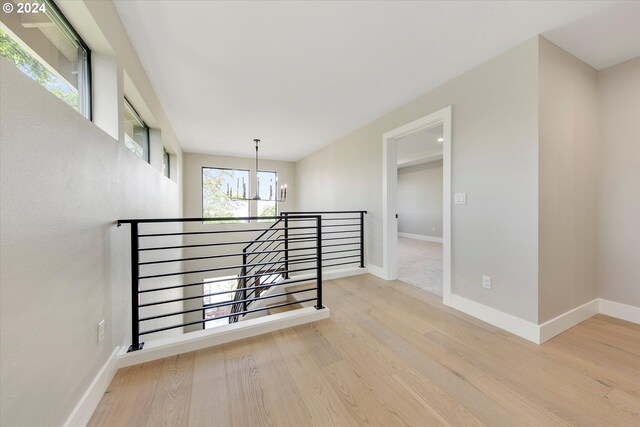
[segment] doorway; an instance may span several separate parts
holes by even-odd
[[[443,267],[443,237],[442,233],[443,215],[443,125],[439,124],[432,127],[425,128],[397,138],[397,202],[398,224],[397,263],[398,280],[438,296],[442,297],[443,281],[442,275]]]
[[[442,286],[441,290],[443,303],[450,306],[451,284],[451,106],[443,109],[402,126],[383,135],[383,273],[385,280],[398,280],[398,238],[404,239],[399,234],[398,177],[398,161],[403,162],[404,151],[398,153],[399,143],[410,141],[410,138],[419,139],[420,133],[441,132],[440,141],[441,153],[432,152],[431,160],[442,160],[442,223],[441,227],[442,243]],[[430,157],[427,148],[422,156],[423,160]],[[418,160],[405,160],[404,163]],[[440,237],[424,234],[428,237]],[[417,272],[416,277],[423,273]],[[435,158],[442,155],[441,159]],[[433,224],[431,228],[433,234]]]

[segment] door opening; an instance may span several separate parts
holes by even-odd
[[[441,154],[432,153],[432,157],[441,155],[442,169],[442,223],[441,227],[442,249],[442,293],[443,303],[450,306],[451,282],[451,106],[443,109],[388,132],[383,135],[383,273],[385,280],[398,280],[398,232],[407,233],[399,229],[400,216],[398,194],[398,161],[411,164],[411,160],[403,159],[403,152],[398,153],[398,147],[402,140],[409,141],[411,137],[417,138],[420,133],[436,132],[439,128],[441,134],[435,141],[441,144]],[[427,154],[423,154],[423,159],[431,157]],[[441,137],[443,141],[436,141]],[[433,234],[433,224],[431,228]]]
[[[443,236],[442,232],[443,216],[443,127],[441,123],[434,126],[425,128],[397,138],[397,204],[398,223],[396,263],[398,272],[397,279],[418,288],[442,297],[443,281]]]

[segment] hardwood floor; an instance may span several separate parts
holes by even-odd
[[[387,426],[411,425],[416,426],[640,426],[640,326],[599,314],[540,346],[526,341],[443,306],[438,298],[401,282],[386,282],[368,274],[324,282],[325,303],[333,311],[330,319],[224,345],[119,370],[88,425],[95,426],[349,426],[364,425]]]

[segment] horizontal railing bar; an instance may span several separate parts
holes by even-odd
[[[236,253],[226,254],[221,255],[207,256],[165,260],[151,261],[141,262],[137,265],[147,265],[173,262],[188,261],[209,259],[218,258],[230,257],[237,256],[241,256],[245,255],[245,253],[240,252]],[[269,253],[284,252],[286,249],[280,249],[276,250],[266,251],[252,252],[246,253],[246,255],[256,255],[260,254]],[[287,249],[290,251],[295,251],[315,249],[315,245],[314,247],[296,248]]]
[[[356,220],[360,220],[360,218],[358,217],[347,217],[343,218],[323,218],[322,221],[337,221]],[[311,221],[316,219],[314,218],[298,217],[294,216],[288,218],[288,221]],[[327,225],[323,225],[324,228]]]
[[[252,288],[257,287],[257,286],[243,288],[239,287],[235,289],[207,294],[200,294],[195,296],[176,298],[168,300],[156,301],[143,304],[139,304],[139,308],[149,307],[186,301],[207,297],[212,296],[222,295],[232,293],[237,294],[237,292],[245,291]],[[277,283],[272,283],[268,285],[260,285],[259,288],[264,288],[274,286],[279,286],[287,284],[285,281]],[[272,273],[269,275],[273,275],[277,273]]]
[[[360,243],[361,242],[356,242],[354,243],[344,243],[340,244],[322,245],[322,248],[333,247],[348,246],[355,245],[359,245]]]
[[[325,240],[326,241],[341,240],[348,239],[353,239],[358,238],[359,240],[359,236],[357,237],[347,236],[349,237],[344,237],[330,238],[322,239],[324,243]]]
[[[242,279],[248,279],[266,276],[274,274],[275,273],[261,273],[262,274],[236,276],[232,279],[227,278],[214,280],[204,281],[186,284],[143,290],[138,291],[139,294],[152,292],[156,292],[187,287],[196,286],[204,284],[217,283],[223,282],[231,280]],[[308,271],[312,270],[316,270],[315,266],[314,268],[308,268],[292,270],[283,271],[282,273],[288,273]],[[221,292],[221,294],[228,292]]]
[[[148,219],[119,219],[117,224],[132,223],[136,223],[140,224],[147,223],[156,223],[179,222],[202,222],[209,221],[213,222],[230,221],[249,221],[280,220],[285,219],[280,215],[278,216],[265,216],[257,217],[253,216],[245,217],[216,217],[184,218],[170,218]],[[307,219],[318,219],[321,215],[299,215],[303,216]]]
[[[324,268],[329,267],[344,265],[353,264],[359,264],[359,261],[350,261],[352,262],[336,263],[327,265],[323,265]]]
[[[264,289],[268,288],[272,286],[276,286],[287,285],[307,281],[311,279],[304,279],[290,280],[288,279],[278,283],[272,283],[264,285],[252,286],[244,288],[238,288],[226,291],[221,291],[208,294],[199,295],[194,297],[185,297],[185,299],[178,299],[172,300],[160,301],[139,306],[142,307],[158,305],[177,302],[184,300],[202,298],[206,296],[213,296],[222,295],[230,293],[235,293],[242,292],[248,289]],[[281,275],[285,272],[275,273],[271,272],[262,276],[268,276],[276,274]],[[315,270],[315,268],[311,269],[290,270],[293,271],[304,271]]]
[[[346,230],[336,231],[322,232],[323,235],[328,234],[337,234],[356,233],[358,238],[359,236],[360,238],[360,231],[359,229],[357,230]],[[289,234],[289,237],[293,236],[294,237],[298,237],[312,235],[317,235],[317,233],[292,233],[294,234]]]
[[[158,315],[139,319],[139,322],[154,320],[161,318],[173,316],[183,314],[195,312],[227,306],[236,304],[249,303],[256,301],[272,298],[280,297],[319,289],[316,287],[308,289],[293,291],[270,295],[262,297],[257,297],[249,299],[235,300],[230,300],[223,303],[208,305],[204,305],[200,308],[181,311],[163,314]]]
[[[343,231],[326,231],[321,234],[341,234],[354,233],[358,235],[356,237],[360,238],[360,230],[347,230]],[[296,234],[298,233],[294,234],[290,234],[290,236],[298,237],[310,235],[316,236],[317,234],[315,233],[309,233],[311,234],[304,233]]]
[[[356,251],[360,252],[359,248],[354,248],[356,249],[350,249],[334,251],[324,252],[321,254],[326,255],[340,253]]]
[[[189,235],[212,234],[230,233],[251,232],[258,232],[267,230],[274,231],[284,231],[286,228],[259,228],[257,229],[241,229],[223,230],[209,231],[187,232],[165,233],[141,234],[140,233],[139,237],[161,237],[166,236]],[[289,227],[289,229],[313,229],[318,228],[315,226],[305,226],[301,227]]]
[[[176,249],[199,247],[222,246],[228,246],[255,242],[257,241],[238,241],[234,242],[227,242],[208,244],[185,245],[179,246],[156,247],[148,248],[140,248],[139,251],[165,250]],[[270,239],[272,240],[262,240],[259,242],[283,242],[287,239]],[[299,239],[288,239],[289,240],[310,241],[314,241],[314,239],[309,240],[309,238]]]
[[[243,264],[232,266],[218,267],[210,269],[194,270],[184,272],[180,272],[168,273],[146,276],[139,276],[138,279],[140,280],[147,279],[180,275],[185,275],[192,274],[209,272],[214,271],[221,271],[225,270],[236,269],[246,267],[251,267],[261,265],[267,265],[275,263],[273,262],[267,262],[265,263]],[[311,257],[307,260],[312,261],[316,259],[316,257]]]
[[[359,259],[360,255],[358,254],[356,255],[347,256],[328,258],[324,258],[323,256],[323,267],[325,261],[337,260],[342,259],[353,258],[358,257]],[[303,259],[295,259],[295,258],[289,260],[289,264],[303,264],[312,262],[314,261],[310,261]]]
[[[360,255],[358,254],[356,255],[347,256],[335,257],[327,258],[323,258],[323,263],[326,261],[338,260],[343,259],[353,258],[355,257],[360,258]]]
[[[313,211],[291,212],[282,212],[279,214],[284,215],[300,215],[321,214],[344,214],[359,213],[363,213],[367,214],[367,210],[352,210],[350,211]],[[324,217],[323,220],[325,219]]]
[[[345,233],[349,233],[353,232],[360,233],[360,229],[357,229],[353,230],[348,230],[330,231],[322,232],[323,236],[325,234],[334,234]]]
[[[229,315],[221,316],[211,319],[201,320],[167,327],[159,328],[147,331],[140,332],[139,336],[160,332],[177,328],[199,324],[219,319],[232,317],[244,315],[255,312],[263,311],[275,308],[304,303],[304,302],[315,301],[318,299],[316,298],[311,298],[293,302],[278,304],[267,307],[256,309],[243,311],[234,313]]]

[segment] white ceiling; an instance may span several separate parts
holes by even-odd
[[[443,125],[438,126],[417,131],[397,139],[397,166],[403,167],[440,159],[442,158],[443,150],[443,144],[437,140],[443,137]]]
[[[607,64],[629,54],[628,49],[610,55],[610,46],[594,44],[590,32],[574,38],[560,31],[576,22],[598,22],[597,16],[616,6],[616,2],[596,1],[537,2],[533,1],[473,1],[451,2],[350,1],[334,2],[314,1],[248,2],[116,0],[119,14],[184,150],[229,155],[253,156],[253,138],[262,138],[261,158],[297,160],[444,82],[540,33],[558,36],[564,48],[572,52],[588,51],[586,55],[593,65]],[[619,31],[616,20],[609,17],[603,31]]]

